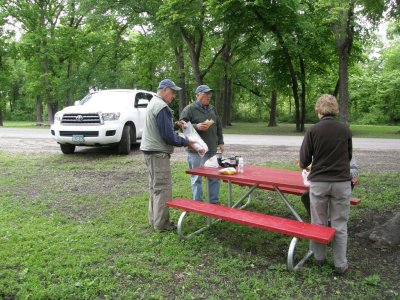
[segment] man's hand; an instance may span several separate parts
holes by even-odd
[[[219,144],[218,146],[220,149],[222,154],[224,151],[224,144]]]
[[[180,121],[176,121],[175,124],[176,125],[180,127],[181,128],[185,128],[186,126],[186,122],[183,120],[178,120]]]
[[[359,182],[358,178],[354,177],[353,179],[352,177],[351,183],[352,181],[353,185],[358,185],[359,183]]]
[[[188,141],[188,148],[190,149],[194,149],[194,145],[196,142],[189,140]]]
[[[200,131],[207,131],[209,127],[209,125],[205,122],[201,122],[203,123],[199,123],[196,125],[196,129]]]

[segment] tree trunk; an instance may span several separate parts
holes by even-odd
[[[232,125],[232,102],[233,84],[231,79],[229,70],[231,65],[231,57],[232,59],[231,47],[229,43],[226,43],[224,47],[222,48],[222,52],[221,59],[223,63],[223,92],[222,96],[224,105],[223,118],[223,127],[230,126]]]
[[[306,84],[305,80],[306,76],[305,71],[304,59],[300,57],[301,80],[301,110],[300,127],[300,131],[303,132],[304,132],[305,126],[305,122],[306,104]]]
[[[0,127],[1,127],[5,126],[3,124],[3,111],[0,107]]]
[[[197,42],[197,47],[196,44],[196,38],[193,36],[189,36],[189,35],[183,27],[181,27],[181,34],[189,49],[189,56],[191,61],[195,79],[198,86],[203,84],[203,80],[200,69],[199,61],[202,48],[203,34],[203,32],[199,30],[196,33],[198,37]]]
[[[275,127],[277,126],[276,117],[277,96],[277,94],[276,90],[273,90],[271,96],[270,113],[268,127]]]
[[[43,122],[43,109],[42,100],[40,95],[37,95],[36,100],[36,116],[37,124],[42,124]]]
[[[276,36],[281,47],[281,50],[285,59],[290,74],[292,85],[292,90],[294,99],[295,113],[296,131],[300,132],[301,131],[300,120],[299,97],[298,88],[298,81],[294,66],[288,49],[285,45],[283,38],[280,33],[280,32],[276,30],[276,28],[275,27],[272,31],[275,35]]]
[[[339,82],[340,84],[339,78],[336,83],[335,89],[334,90],[332,94],[334,96],[337,98],[338,98],[339,88]]]
[[[353,23],[354,11],[354,3],[350,1],[349,7],[347,10],[343,10],[339,15],[337,20],[333,26],[333,31],[335,35],[335,42],[338,55],[339,71],[338,69],[339,81],[339,120],[348,125],[349,123],[349,102],[348,79],[348,67],[351,49],[353,41],[354,29]]]
[[[184,53],[183,45],[179,45],[178,47],[174,47],[174,50],[177,67],[179,75],[179,85],[182,89],[178,92],[179,94],[179,115],[185,107],[187,103],[186,98],[186,85],[185,80],[186,82],[185,73],[185,69],[183,53]]]
[[[67,72],[67,81],[69,84],[68,83],[67,93],[66,106],[68,106],[72,105],[72,89],[71,85],[72,75],[72,58],[70,58],[68,59]]]

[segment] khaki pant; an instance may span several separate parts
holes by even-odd
[[[170,164],[170,155],[166,153],[158,153],[156,154],[144,154],[145,161],[149,174],[149,190],[150,194],[149,196],[148,219],[149,223],[154,229],[159,230],[167,229],[171,224],[169,218],[169,210],[165,203],[172,199],[172,178]]]
[[[336,229],[335,236],[333,242],[333,255],[335,267],[343,267],[347,265],[347,225],[350,208],[351,186],[350,180],[345,182],[311,182],[310,187],[311,223],[321,225],[327,226],[329,218],[330,219],[332,228]],[[317,260],[325,260],[327,245],[314,242],[310,242],[310,246]]]

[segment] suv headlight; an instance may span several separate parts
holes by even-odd
[[[60,122],[61,122],[62,118],[62,113],[61,112],[57,112],[54,117],[54,120]]]
[[[102,117],[104,121],[113,121],[118,120],[120,116],[120,112],[115,112],[117,113],[102,113]]]

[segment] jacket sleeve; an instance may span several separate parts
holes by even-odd
[[[313,151],[312,137],[310,131],[308,130],[305,135],[300,149],[300,159],[299,164],[300,168],[305,169],[312,163]]]
[[[180,115],[180,120],[185,120],[183,121],[188,122],[190,121],[194,128],[196,124],[193,123],[193,119],[190,107],[192,105],[187,105],[182,111]]]
[[[161,136],[166,143],[170,145],[181,147],[182,146],[186,146],[188,145],[188,141],[184,138],[175,133],[173,126],[172,117],[172,115],[168,107],[164,107],[157,115],[156,118],[157,126]]]

